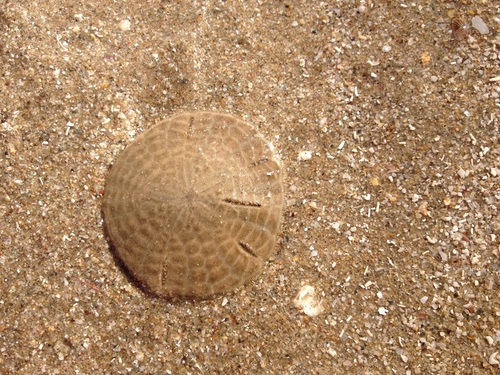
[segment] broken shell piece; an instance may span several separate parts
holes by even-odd
[[[496,365],[500,364],[500,363],[496,357],[498,353],[499,352],[493,352],[489,357],[488,361],[490,365]]]
[[[384,316],[387,315],[387,314],[389,310],[388,310],[384,307],[380,307],[379,306],[378,311],[379,314]]]
[[[450,21],[450,26],[452,31],[452,35],[455,39],[459,41],[464,40],[467,36],[469,27],[465,23],[460,17],[455,17]]]
[[[311,159],[312,155],[311,151],[300,151],[298,155],[298,160],[300,161],[309,160]]]
[[[313,317],[318,315],[323,312],[323,301],[316,295],[315,288],[309,285],[304,285],[300,290],[293,302],[296,307],[304,312],[307,316]]]

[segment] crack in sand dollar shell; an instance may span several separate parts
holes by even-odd
[[[177,115],[159,123],[138,137],[119,156],[107,177],[103,209],[107,232],[116,254],[133,277],[148,290],[161,296],[183,296],[206,297],[216,293],[228,292],[241,285],[260,270],[264,262],[273,252],[279,231],[283,205],[282,171],[271,145],[250,125],[229,115],[209,112],[195,112]]]

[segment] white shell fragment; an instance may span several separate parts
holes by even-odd
[[[457,171],[457,174],[463,179],[469,176],[470,171],[466,171],[461,168]]]
[[[476,29],[480,34],[484,35],[489,33],[489,29],[485,22],[482,19],[482,18],[478,16],[474,16],[472,19],[472,27]]]
[[[131,22],[128,20],[123,20],[119,22],[119,27],[121,31],[129,31],[131,28]]]
[[[298,160],[301,161],[310,160],[312,157],[312,152],[310,151],[300,151],[298,155]]]
[[[385,307],[379,307],[378,312],[379,314],[384,316],[387,315],[388,311]]]
[[[323,301],[316,295],[315,288],[309,285],[306,285],[301,288],[293,302],[294,302],[295,307],[302,310],[305,314],[313,318],[323,312]]]
[[[500,364],[499,360],[495,357],[498,355],[498,352],[493,352],[489,357],[488,361],[490,365],[496,365]]]

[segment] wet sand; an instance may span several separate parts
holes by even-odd
[[[0,372],[7,374],[124,374],[128,373],[187,374],[493,374],[499,372],[500,310],[500,114],[500,14],[493,2],[255,1],[90,1],[48,0],[44,2],[4,1],[0,6],[0,286]],[[106,174],[121,150],[146,129],[172,114],[195,110],[213,110],[233,114],[256,126],[276,146],[285,167],[285,212],[278,246],[261,274],[234,292],[204,300],[164,300],[144,293],[130,281],[114,259],[104,233],[101,210]],[[304,308],[296,300],[299,291],[307,286],[316,293]],[[483,35],[470,24],[475,15],[490,28]]]

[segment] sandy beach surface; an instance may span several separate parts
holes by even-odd
[[[500,7],[496,1],[351,1],[261,0],[257,1],[73,0],[0,0],[0,374],[499,374],[500,364]],[[169,300],[148,295],[132,283],[114,259],[104,232],[101,209],[107,172],[122,149],[155,123],[174,114],[194,110],[210,110],[232,114],[254,125],[277,148],[285,171],[285,207],[281,234],[275,252],[259,275],[234,292],[204,300]]]

